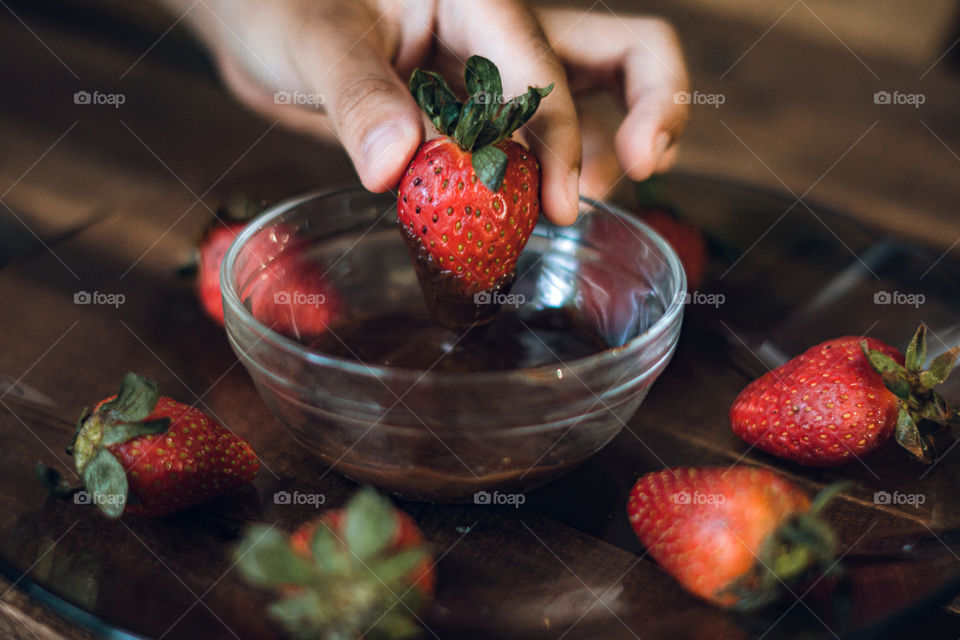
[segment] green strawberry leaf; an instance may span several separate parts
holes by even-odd
[[[103,436],[100,442],[100,446],[109,446],[115,444],[126,442],[132,439],[146,435],[165,433],[170,428],[171,419],[166,417],[160,419],[142,422],[113,424],[105,426]]]
[[[117,458],[106,449],[99,449],[85,465],[82,470],[82,476],[86,490],[90,495],[94,503],[110,518],[119,518],[125,507],[129,489],[126,473]]]
[[[409,82],[409,89],[420,108],[425,112],[437,131],[444,135],[450,135],[460,115],[461,105],[443,77],[436,73],[417,69],[412,72]]]
[[[248,222],[257,215],[264,209],[265,203],[258,199],[249,197],[242,193],[236,193],[216,211],[216,216],[226,222]]]
[[[484,120],[481,128],[474,142],[473,147],[477,149],[499,142],[502,138],[495,122],[488,120]]]
[[[860,344],[863,352],[871,366],[880,374],[884,384],[892,393],[902,400],[909,400],[911,388],[906,369],[890,357],[879,351],[870,348],[864,339]]]
[[[927,350],[926,341],[926,326],[921,324],[909,343],[905,353],[905,367],[909,372],[917,373],[921,371],[926,361],[926,354]]]
[[[483,105],[485,118],[489,120],[497,113],[502,96],[502,86],[500,74],[495,64],[491,61],[483,57],[475,55],[467,59],[465,71],[465,82],[468,94],[471,98],[475,98],[478,103]]]
[[[473,149],[477,139],[484,127],[484,122],[483,114],[485,109],[485,105],[477,102],[472,96],[464,105],[461,111],[460,118],[455,129],[452,134],[453,139],[457,141],[458,145],[462,148],[468,150]]]
[[[465,80],[469,96],[465,104],[460,103],[444,79],[437,73],[417,69],[412,72],[409,83],[411,93],[420,107],[427,115],[439,133],[449,136],[464,150],[473,151],[495,144],[507,138],[531,118],[542,100],[552,91],[554,83],[545,88],[529,87],[525,94],[504,101],[502,94],[502,83],[498,69],[490,60],[473,55],[466,63]]]
[[[81,415],[76,424],[71,444],[67,447],[66,452],[68,455],[73,456],[77,440],[86,422],[92,414],[89,407],[85,407],[82,412]]]
[[[518,113],[511,121],[508,128],[506,129],[504,137],[508,136],[525,124],[534,114],[538,108],[542,99],[552,91],[554,85],[552,82],[548,87],[544,88],[528,87],[528,92],[513,99],[520,105]]]
[[[363,636],[368,640],[401,640],[420,636],[423,630],[412,619],[408,610],[402,606],[397,605],[387,613],[377,622],[376,626]]]
[[[906,449],[918,460],[922,462],[928,463],[932,462],[933,456],[928,442],[922,435],[917,425],[911,416],[908,410],[901,408],[895,430],[895,437],[899,445]]]
[[[152,413],[160,396],[157,384],[150,380],[129,371],[123,378],[116,398],[102,407],[100,411],[104,411],[108,421],[125,422],[138,422],[143,420]]]
[[[857,485],[852,481],[838,481],[827,486],[823,489],[815,496],[807,513],[813,515],[817,515],[823,511],[828,504],[834,500],[834,498],[844,491],[854,488]]]
[[[389,584],[402,581],[411,574],[414,570],[428,556],[425,548],[411,548],[394,554],[373,564],[370,568],[384,583]]]
[[[960,348],[956,347],[938,356],[932,360],[928,369],[920,372],[919,377],[920,384],[927,389],[931,389],[936,386],[943,383],[949,375],[956,362]]]
[[[473,152],[472,165],[480,181],[492,192],[498,191],[502,185],[507,166],[507,154],[500,149],[492,145],[488,145]]]
[[[303,563],[302,559],[293,552],[285,536],[274,527],[257,523],[247,529],[241,542],[235,547],[233,555],[236,565],[245,578],[253,584],[260,586],[301,585],[309,583],[311,575],[309,568]]]
[[[954,409],[938,394],[932,392],[929,401],[922,405],[919,416],[922,419],[932,421],[938,423],[943,426],[950,423],[955,413]]]
[[[339,574],[348,571],[353,559],[347,553],[335,535],[326,524],[322,523],[315,532],[311,544],[311,551],[316,562],[322,572],[330,574]]]
[[[394,533],[395,521],[392,505],[389,500],[381,496],[372,488],[362,488],[347,503],[345,511],[344,536],[349,549],[362,560],[366,560],[385,550]]]
[[[270,604],[267,608],[268,615],[278,622],[287,632],[291,638],[307,640],[319,638],[346,638],[351,637],[346,635],[334,635],[329,635],[323,632],[335,629],[327,612],[327,608],[317,592],[312,590],[307,590],[300,594],[282,599]]]

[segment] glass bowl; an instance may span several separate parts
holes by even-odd
[[[582,199],[580,219],[571,227],[558,227],[541,218],[519,259],[516,280],[494,323],[465,331],[444,329],[431,322],[405,242],[397,229],[395,197],[353,188],[306,194],[271,207],[245,228],[227,252],[220,275],[228,339],[270,409],[298,440],[318,454],[320,464],[354,480],[415,500],[498,502],[569,471],[605,446],[629,420],[673,355],[680,330],[686,282],[678,256],[662,238],[639,220],[607,204]]]

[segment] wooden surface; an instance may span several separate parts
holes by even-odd
[[[155,605],[189,612],[168,637],[188,637],[225,616],[252,638],[269,634],[251,601],[257,600],[228,570],[223,551],[242,521],[269,518],[290,529],[311,514],[265,506],[275,490],[322,491],[330,504],[339,504],[352,486],[334,474],[327,474],[274,422],[217,328],[201,317],[189,282],[174,275],[214,206],[240,186],[272,199],[354,178],[343,152],[290,134],[245,112],[228,98],[178,30],[137,61],[167,26],[148,17],[123,30],[116,23],[78,20],[75,7],[53,19],[12,5],[29,28],[8,13],[0,19],[0,53],[8,63],[0,114],[5,153],[0,154],[0,336],[2,486],[23,486],[22,493],[0,496],[0,530],[20,532],[7,546],[29,556],[38,537],[77,530],[63,540],[92,540],[123,555],[135,593],[162,586]],[[783,345],[797,339],[797,328],[783,323],[789,307],[817,292],[832,276],[875,243],[876,237],[840,221],[826,221],[843,248],[802,208],[778,229],[761,236],[784,207],[782,199],[755,198],[756,211],[719,211],[707,192],[685,194],[687,211],[737,252],[732,258],[720,252],[710,280],[738,303],[719,316],[691,308],[677,358],[625,432],[586,467],[530,495],[522,511],[406,504],[441,553],[439,603],[428,615],[430,628],[447,629],[457,620],[473,620],[487,638],[506,634],[506,625],[553,637],[632,637],[632,629],[651,629],[652,637],[751,637],[740,625],[685,596],[642,552],[621,512],[627,491],[638,475],[665,465],[733,463],[745,450],[724,425],[728,404],[753,374],[748,358],[737,359],[727,327],[751,346],[769,320]],[[681,155],[680,167],[790,190],[826,202],[885,228],[926,242],[934,259],[960,235],[953,206],[960,194],[955,158],[920,124],[919,117],[952,149],[960,149],[955,113],[960,103],[956,79],[938,68],[922,81],[931,98],[921,115],[901,109],[875,110],[871,97],[880,86],[909,87],[916,68],[883,56],[863,59],[884,81],[880,83],[840,45],[772,32],[720,82],[720,76],[763,32],[754,25],[677,9],[672,10],[686,42],[696,89],[724,91],[728,101],[716,113],[696,108]],[[29,480],[29,467],[38,457],[57,464],[79,409],[112,389],[120,374],[130,368],[157,380],[169,394],[201,405],[250,439],[269,465],[254,487],[206,510],[207,517],[108,525],[77,507],[52,506]],[[944,463],[926,482],[889,447],[863,468],[813,473],[752,452],[743,461],[776,467],[812,491],[840,475],[852,474],[863,484],[829,512],[843,540],[851,542],[866,534],[957,527],[956,465]],[[0,629],[13,637],[89,637],[31,603],[21,591],[0,586]],[[914,486],[934,496],[922,509],[874,506],[874,489]],[[766,273],[782,273],[789,259],[804,259],[806,281],[791,282],[793,300],[772,293],[759,305],[756,286],[777,292]],[[73,104],[77,90],[122,91],[128,100],[119,108]],[[960,627],[949,614],[933,611],[919,637],[957,637]],[[125,294],[123,308],[74,305],[78,290]],[[832,243],[798,256],[784,255],[780,248],[805,233]],[[948,277],[957,266],[947,257],[927,278]],[[103,601],[120,602],[126,596],[106,579]],[[853,319],[871,329],[879,311],[868,309]],[[832,329],[813,315],[807,336]],[[820,176],[867,130],[865,137],[818,183]],[[117,611],[115,620],[134,626],[133,611]],[[895,322],[875,329],[897,337]],[[212,547],[189,547],[192,538]],[[193,569],[168,573],[169,565]]]

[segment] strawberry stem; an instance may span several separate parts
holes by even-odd
[[[307,639],[386,638],[410,638],[421,632],[412,618],[423,602],[425,593],[412,581],[417,569],[429,556],[424,544],[398,549],[389,546],[396,532],[397,516],[390,501],[368,487],[355,492],[344,508],[340,526],[325,518],[320,520],[307,541],[307,552],[297,552],[291,541],[272,526],[255,524],[245,532],[243,540],[233,552],[237,567],[245,578],[254,585],[276,590],[282,597],[268,607],[268,614],[282,626],[290,637]]]
[[[499,190],[506,171],[507,155],[495,146],[505,140],[533,116],[543,98],[553,90],[553,83],[544,88],[529,87],[526,93],[507,100],[503,99],[501,78],[495,63],[480,56],[471,56],[466,62],[465,83],[469,96],[465,102],[460,102],[443,77],[434,72],[414,69],[409,80],[409,88],[416,102],[427,115],[438,132],[453,139],[463,150],[473,152],[472,165],[482,183],[493,192]]]
[[[110,518],[117,518],[121,516],[128,501],[134,499],[129,493],[129,483],[122,465],[107,447],[146,435],[163,433],[167,431],[171,422],[169,418],[146,420],[154,410],[160,397],[158,386],[155,382],[133,373],[127,373],[124,377],[114,400],[104,403],[94,411],[84,410],[78,423],[73,442],[68,449],[73,458],[78,473],[96,505]]]
[[[927,369],[923,370],[927,356],[926,325],[920,325],[907,347],[903,366],[885,354],[870,348],[866,341],[861,341],[861,348],[870,365],[880,374],[885,387],[898,398],[899,410],[895,434],[897,442],[918,460],[925,463],[932,463],[936,456],[933,437],[929,432],[960,424],[960,413],[932,389],[946,380],[956,362],[960,349],[956,347],[934,358]]]
[[[831,527],[820,515],[824,508],[841,492],[851,487],[853,482],[838,482],[827,486],[815,497],[807,511],[790,516],[764,541],[752,570],[731,585],[727,590],[739,598],[733,608],[744,611],[759,609],[777,600],[783,593],[802,581],[831,573],[838,570],[835,560],[838,545],[836,535]]]

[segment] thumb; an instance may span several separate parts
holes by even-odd
[[[406,87],[389,64],[387,57],[368,41],[351,42],[341,35],[334,39],[343,45],[313,58],[319,61],[308,77],[313,76],[325,98],[325,105],[337,135],[349,155],[364,186],[375,193],[395,187],[423,138],[423,124],[419,109]],[[331,39],[326,39],[325,50],[332,44]]]

